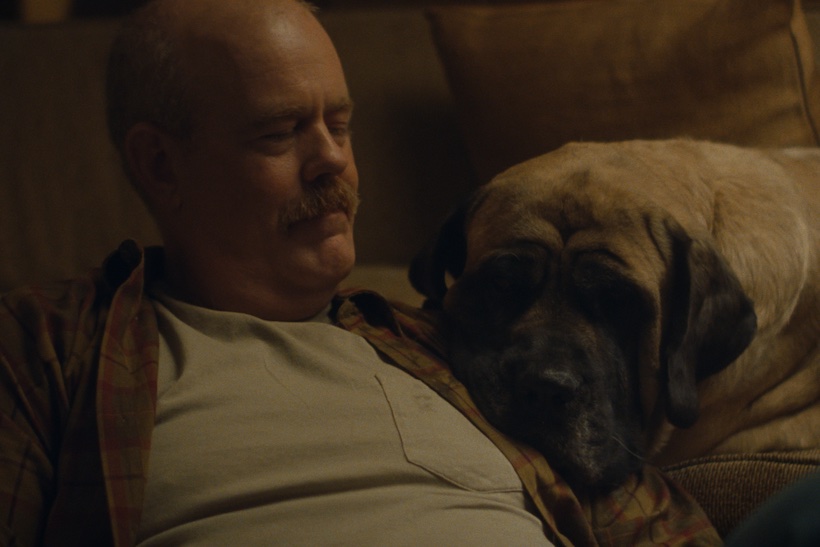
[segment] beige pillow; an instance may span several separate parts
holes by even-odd
[[[434,38],[462,119],[473,162],[482,181],[509,166],[576,140],[596,141],[683,136],[752,145],[817,145],[820,104],[811,40],[799,2],[792,0],[587,0],[504,6],[453,6],[428,10]]]

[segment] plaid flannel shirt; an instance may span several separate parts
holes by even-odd
[[[162,269],[161,249],[143,249],[129,240],[86,278],[37,288],[19,289],[3,296],[0,306],[0,545],[133,545],[141,514],[156,401],[158,334],[155,312],[143,289]],[[467,416],[509,458],[544,522],[546,535],[557,545],[717,545],[722,543],[703,512],[689,496],[651,466],[611,494],[594,500],[579,500],[537,452],[504,436],[483,419],[467,392],[446,367],[436,316],[418,309],[390,304],[370,291],[340,293],[331,307],[337,325],[364,337],[385,360],[418,377]]]

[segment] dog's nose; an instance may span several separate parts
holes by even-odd
[[[543,410],[559,411],[568,405],[575,397],[581,385],[581,380],[579,376],[568,371],[558,370],[538,370],[524,375],[519,379],[521,392],[524,402],[528,407]]]

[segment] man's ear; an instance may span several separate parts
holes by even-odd
[[[710,242],[691,238],[678,225],[671,228],[675,249],[673,275],[670,291],[670,305],[665,334],[665,382],[668,419],[674,426],[687,427],[693,424],[698,416],[698,399],[696,386],[699,381],[722,370],[735,360],[750,344],[756,332],[756,317],[753,304],[743,290],[737,278],[723,258]]]
[[[153,124],[145,122],[140,122],[132,127],[126,134],[124,146],[125,158],[135,185],[153,209],[178,209],[180,199],[177,176],[173,163],[174,154],[178,153],[179,145],[174,138]]]

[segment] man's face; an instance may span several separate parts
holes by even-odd
[[[351,147],[349,125],[353,109],[342,69],[330,40],[309,13],[300,10],[270,18],[252,28],[233,29],[229,23],[217,40],[211,33],[190,39],[187,70],[193,75],[194,129],[190,139],[181,143],[182,152],[174,165],[179,175],[179,204],[172,231],[180,248],[208,245],[214,258],[228,260],[236,267],[238,281],[245,275],[263,279],[295,294],[333,287],[350,272],[355,258],[352,229],[357,199],[358,176]]]

